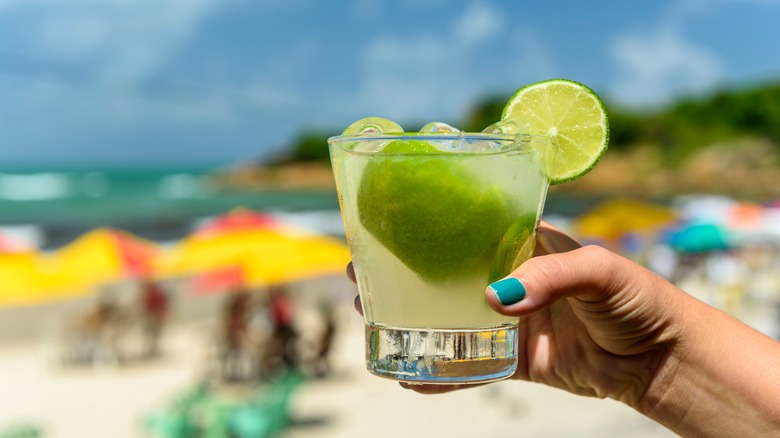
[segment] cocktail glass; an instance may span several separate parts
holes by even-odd
[[[365,321],[367,370],[376,375],[408,382],[427,383],[473,383],[498,380],[512,375],[517,367],[517,319],[499,315],[490,308],[484,295],[487,284],[504,277],[533,253],[536,231],[549,184],[539,165],[535,150],[545,149],[528,147],[531,142],[546,142],[550,139],[521,134],[419,133],[341,135],[328,140],[346,234],[353,261]]]

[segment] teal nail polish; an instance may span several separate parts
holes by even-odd
[[[494,293],[503,306],[514,304],[524,299],[526,292],[524,285],[517,278],[509,277],[495,282],[489,285],[490,288]]]

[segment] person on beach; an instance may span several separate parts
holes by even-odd
[[[248,341],[248,330],[251,301],[250,293],[245,288],[239,288],[228,296],[224,305],[221,324],[221,339],[220,354],[221,376],[225,381],[236,381],[245,378],[242,365]]]
[[[145,343],[145,357],[153,357],[159,354],[159,349],[160,341],[169,311],[169,300],[168,296],[159,283],[151,279],[145,279],[141,286],[141,294],[140,299],[143,328]]]
[[[290,368],[294,368],[297,364],[297,344],[298,334],[294,326],[294,320],[295,304],[292,298],[288,293],[286,285],[281,284],[271,286],[269,293],[270,311],[272,330],[271,336],[278,346],[278,356],[285,367]]]
[[[623,257],[597,246],[582,246],[565,233],[546,223],[541,223],[537,238],[536,254],[508,276],[490,285],[485,292],[489,305],[500,314],[519,317],[520,330],[519,349],[521,358],[514,378],[548,385],[580,395],[616,399],[683,437],[780,437],[780,343],[684,292],[658,275]],[[407,385],[403,387],[425,394],[436,394],[464,388],[470,385]],[[348,274],[354,282],[354,270],[350,264]]]

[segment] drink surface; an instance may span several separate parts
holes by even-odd
[[[398,153],[364,152],[380,150],[382,146],[364,143],[331,144],[331,152],[348,239],[354,263],[366,321],[374,325],[401,328],[437,329],[477,329],[516,325],[516,318],[503,317],[490,309],[484,296],[485,286],[509,273],[533,252],[536,225],[544,203],[547,181],[531,151],[522,147],[499,147],[494,150],[458,151],[446,144],[436,144],[448,152]]]

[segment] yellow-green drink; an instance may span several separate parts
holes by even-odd
[[[455,132],[383,133],[369,131],[363,134],[345,135],[328,139],[349,246],[351,250],[366,323],[366,359],[368,370],[375,374],[401,380],[430,383],[481,382],[504,378],[515,372],[517,356],[517,320],[491,311],[484,296],[486,285],[507,275],[533,252],[535,232],[549,185],[530,143],[550,140],[529,135],[473,134]]]

